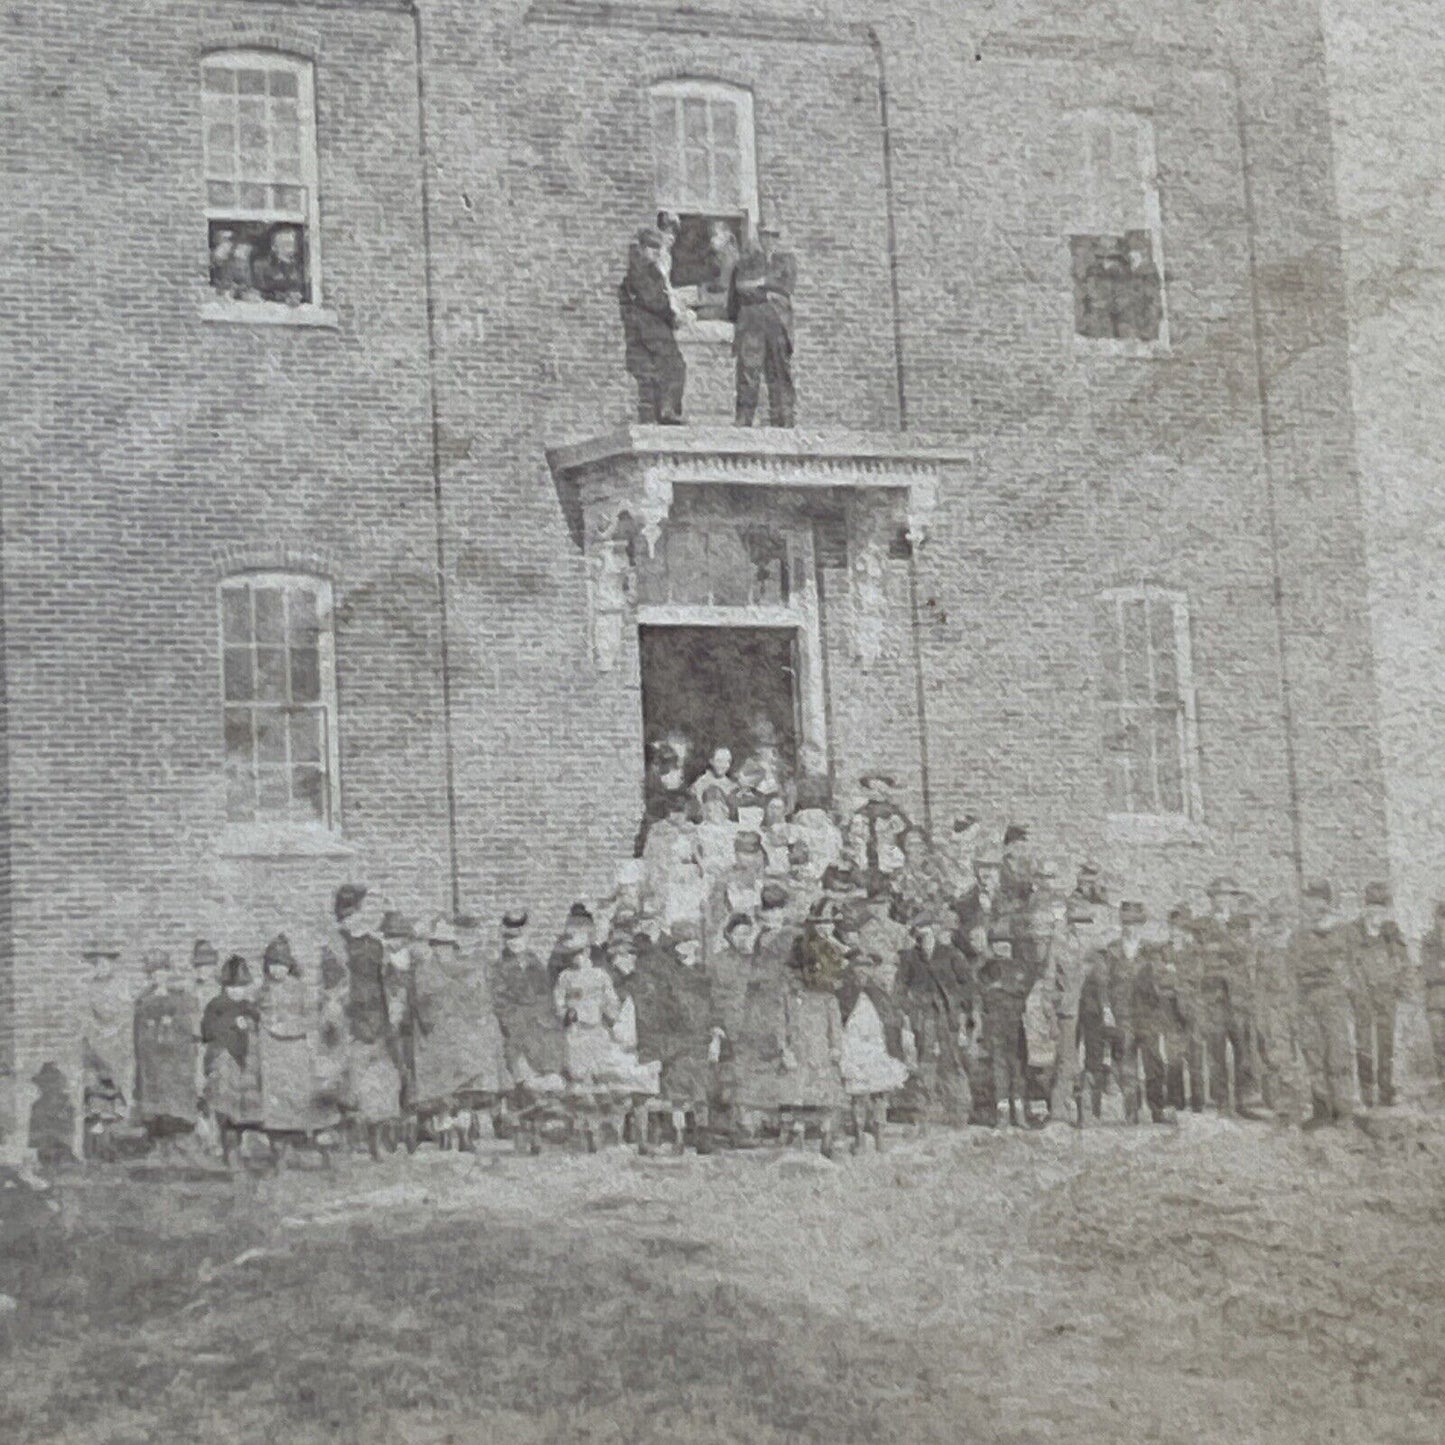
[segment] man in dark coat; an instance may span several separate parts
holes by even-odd
[[[1391,894],[1388,884],[1377,882],[1366,886],[1363,914],[1345,931],[1353,953],[1351,981],[1358,1073],[1362,1101],[1367,1107],[1377,1102],[1386,1108],[1395,1102],[1393,1066],[1397,1008],[1406,984],[1408,957],[1405,941],[1391,914]]]
[[[792,366],[793,344],[792,299],[797,277],[796,258],[779,247],[780,232],[775,218],[765,217],[759,228],[758,240],[746,248],[732,270],[727,306],[727,318],[734,323],[734,349],[736,360],[736,423],[741,426],[752,426],[762,380],[767,383],[770,426],[791,428],[794,424],[795,394]]]
[[[498,1021],[503,1035],[507,1068],[521,1085],[539,1078],[561,1077],[564,1063],[564,1037],[553,1003],[553,986],[546,963],[526,946],[527,914],[524,910],[512,910],[503,915],[501,951],[492,978],[492,990]]]
[[[680,424],[687,367],[675,337],[680,315],[665,272],[663,236],[654,227],[640,229],[630,249],[628,268],[618,292],[625,343],[625,367],[638,386],[638,421],[645,423]]]
[[[972,1111],[972,1095],[966,1067],[966,1042],[976,1019],[975,983],[971,961],[944,935],[945,921],[925,911],[913,917],[914,946],[903,954],[899,964],[905,1006],[914,1035],[918,1057],[917,1090],[921,1115],[927,1121],[967,1125]]]

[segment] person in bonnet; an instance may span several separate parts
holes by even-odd
[[[262,1124],[268,1134],[311,1137],[338,1124],[341,1118],[335,1105],[322,1098],[317,1069],[319,1018],[318,1005],[302,976],[288,938],[283,932],[270,941],[263,954],[263,981],[259,1003],[261,1033]]]
[[[219,993],[208,1002],[201,1021],[201,1037],[203,1041],[206,1101],[218,1126],[223,1152],[228,1162],[236,1137],[245,1129],[260,1127],[263,1111],[259,1040],[260,1012],[251,998],[252,975],[245,958],[235,953],[225,960],[219,975]]]
[[[169,953],[153,952],[142,963],[148,982],[135,1004],[136,1112],[149,1137],[168,1151],[175,1148],[178,1140],[192,1132],[197,1118],[195,1043],[197,1033],[193,993],[175,975]]]

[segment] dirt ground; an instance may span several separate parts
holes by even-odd
[[[1445,1125],[1438,1115],[1375,1116],[1366,1130],[1298,1132],[1204,1116],[1170,1127],[936,1132],[835,1164],[797,1151],[640,1159],[627,1150],[521,1158],[498,1147],[472,1157],[438,1152],[228,1178],[135,1177],[120,1167],[57,1180],[45,1197],[0,1190],[0,1287],[16,1304],[0,1321],[0,1439],[17,1442],[475,1442],[1074,1441],[1441,1441],[1445,1436]]]

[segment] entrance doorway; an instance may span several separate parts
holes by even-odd
[[[799,636],[797,628],[669,625],[644,625],[639,628],[644,744],[649,758],[656,743],[675,735],[688,740],[687,780],[701,772],[715,747],[726,746],[740,765],[769,730],[788,775],[798,776],[800,735]]]

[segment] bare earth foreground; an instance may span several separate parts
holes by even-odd
[[[8,1442],[624,1442],[1187,1440],[1192,1441],[1441,1441],[1445,1432],[1445,1123],[1419,1114],[1311,1136],[1200,1116],[1172,1128],[936,1133],[837,1164],[793,1151],[642,1160],[619,1148],[592,1156],[435,1153],[225,1180],[133,1178],[124,1171],[96,1171],[56,1183],[57,1210],[5,1189],[0,1286],[17,1304],[0,1323],[0,1438]]]

